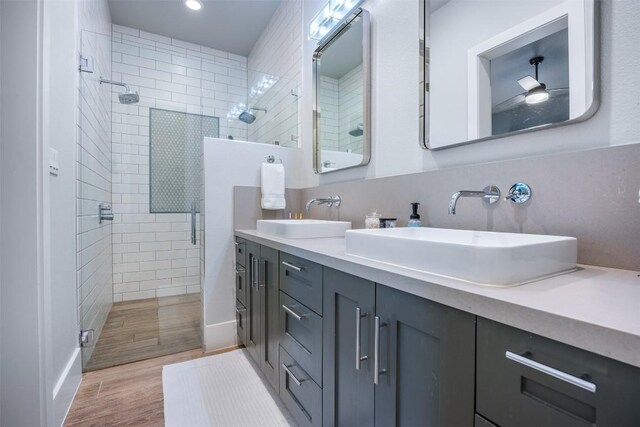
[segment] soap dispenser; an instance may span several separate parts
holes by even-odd
[[[418,206],[421,204],[417,202],[413,202],[412,204],[411,202],[412,209],[412,213],[408,222],[408,227],[421,227],[422,223],[420,219],[420,216],[417,211],[418,211]]]

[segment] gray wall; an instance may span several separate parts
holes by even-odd
[[[364,216],[374,208],[385,217],[398,217],[398,226],[405,226],[410,213],[410,202],[421,202],[420,211],[424,227],[431,227],[572,236],[577,238],[579,247],[578,261],[583,264],[640,270],[640,206],[638,202],[640,182],[640,144],[634,144],[579,152],[536,157],[354,182],[332,184],[300,190],[288,190],[293,204],[288,204],[291,210],[302,210],[305,202],[313,197],[324,197],[337,194],[343,198],[340,209],[314,205],[308,217],[314,218],[352,221],[354,228],[364,228]],[[478,199],[460,199],[456,216],[448,215],[447,208],[452,194],[459,190],[481,190],[485,185],[494,184],[505,194],[513,183],[521,181],[532,186],[533,196],[527,204],[520,206],[502,200],[494,207],[488,208]],[[255,229],[255,220],[260,219],[259,200],[259,188],[237,187],[235,194],[235,210],[236,228]],[[301,205],[293,205],[297,199]]]
[[[579,263],[636,270],[640,270],[640,205],[637,200],[640,183],[640,144],[623,146],[469,166],[378,179],[328,185],[302,190],[302,200],[336,194],[344,198],[339,210],[314,206],[312,213],[313,218],[328,218],[352,221],[357,229],[364,227],[364,215],[375,207],[384,216],[398,217],[400,226],[405,226],[410,212],[409,202],[421,202],[420,210],[424,226],[434,227],[573,236],[579,240]],[[529,203],[519,207],[503,200],[494,207],[488,208],[477,199],[460,199],[456,216],[448,215],[447,208],[452,194],[459,190],[480,190],[488,184],[497,185],[504,195],[515,182],[526,182],[532,187],[533,195]]]

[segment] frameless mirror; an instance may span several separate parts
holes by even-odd
[[[584,120],[592,116],[598,106],[597,0],[421,0],[421,17],[420,118],[422,148],[440,149]]]
[[[370,27],[369,13],[365,10],[359,9],[322,40],[314,53],[313,64],[314,105],[313,118],[314,153],[314,169],[316,173],[325,173],[368,164],[370,157]]]

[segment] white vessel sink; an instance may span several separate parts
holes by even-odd
[[[339,221],[330,221],[306,219],[308,220],[257,220],[257,232],[287,238],[315,238],[338,237],[344,237],[346,231],[351,229],[351,222]]]
[[[351,230],[346,232],[346,250],[347,254],[435,274],[446,276],[484,285],[503,286],[511,286],[574,270],[577,262],[577,239],[569,237],[429,228],[391,228],[375,230]]]

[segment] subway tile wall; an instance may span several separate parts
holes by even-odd
[[[116,93],[122,89],[114,88],[112,98],[112,170],[114,219],[113,230],[113,301],[119,301],[200,292],[201,274],[200,232],[197,246],[190,245],[190,214],[154,214],[149,211],[149,108],[158,108],[220,117],[220,136],[269,143],[276,141],[285,146],[296,146],[300,130],[298,89],[301,85],[302,13],[302,0],[285,0],[278,9],[248,57],[241,56],[131,28],[113,25],[112,62],[112,79],[125,82],[140,93],[140,102],[132,105],[120,104]],[[249,126],[237,120],[238,105],[266,102],[268,116],[256,111],[256,121]],[[248,101],[249,92],[268,76],[276,77],[272,88]],[[201,231],[205,224],[197,214],[197,228]]]
[[[349,131],[357,129],[359,124],[363,124],[363,111],[362,102],[363,86],[362,82],[363,74],[363,69],[360,65],[338,79],[324,75],[320,77],[320,88],[319,97],[321,108],[320,130],[323,149],[361,154],[363,150],[363,136],[350,136]]]
[[[265,143],[277,143],[282,146],[297,147],[301,128],[299,113],[301,106],[301,72],[303,27],[302,22],[302,0],[284,0],[278,8],[248,56],[248,103],[250,107],[254,106],[267,108],[267,113],[255,111],[256,121],[248,126],[248,136],[250,141],[257,141]],[[260,83],[270,76],[275,76],[278,80],[265,94],[259,94]]]
[[[140,103],[125,105],[119,103],[116,88],[112,97],[113,203],[115,218],[113,228],[113,301],[121,301],[200,292],[200,232],[195,246],[190,243],[191,214],[154,214],[149,211],[149,108],[157,108],[220,117],[220,136],[231,135],[238,139],[246,139],[246,124],[227,118],[227,113],[247,96],[247,58],[126,27],[113,25],[113,79],[127,82],[140,93]],[[200,230],[200,215],[197,214],[197,229]]]
[[[111,23],[107,1],[79,2],[78,19],[80,31],[78,49],[83,55],[94,57],[94,74],[79,73],[76,148],[76,204],[77,292],[79,329],[93,329],[96,342],[99,337],[112,304],[112,226],[110,222],[99,224],[98,207],[101,202],[111,203],[111,87],[99,84],[99,76],[111,76]],[[94,346],[82,347],[84,363],[90,359]]]
[[[339,142],[340,151],[344,151],[363,154],[363,136],[353,136],[348,133],[351,131],[357,129],[359,125],[363,124],[363,71],[362,64],[342,76],[339,81],[339,103],[340,115],[339,126],[340,144]]]

